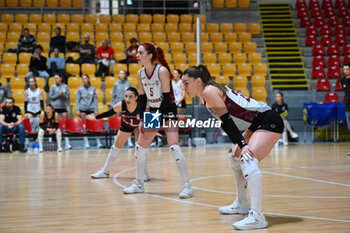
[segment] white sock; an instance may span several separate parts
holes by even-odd
[[[109,174],[109,170],[111,165],[114,163],[118,156],[118,154],[120,150],[120,149],[113,146],[110,150],[108,157],[104,165],[103,170],[104,173]]]
[[[183,154],[179,146],[180,145],[173,145],[169,148],[171,153],[171,154],[177,165],[178,170],[183,180],[184,184],[190,184],[188,172],[187,163],[186,159]]]
[[[239,203],[244,204],[248,202],[247,195],[247,182],[243,175],[241,167],[241,163],[238,157],[237,157],[230,155],[229,156],[230,164],[233,171],[236,186],[237,194],[237,198]]]
[[[282,136],[283,136],[283,140],[284,142],[288,142],[288,137],[287,130],[284,130]]]
[[[102,144],[99,137],[96,137],[96,141],[98,145],[101,144]]]
[[[65,142],[66,146],[70,146],[69,138],[67,137],[65,137]]]
[[[88,137],[84,137],[83,136],[85,145],[89,145]]]
[[[56,136],[57,146],[59,150],[61,148],[62,138],[62,134],[59,128],[58,130],[57,128],[56,132]]]
[[[44,134],[44,130],[40,128],[39,131],[38,135],[39,145],[39,149],[43,149],[43,144]]]
[[[258,166],[258,161],[255,157],[251,160],[242,162],[243,158],[241,161],[242,171],[247,181],[249,190],[250,192],[251,204],[251,208],[259,214],[262,212],[262,182],[263,182],[262,178],[262,174]]]
[[[289,122],[287,121],[289,120],[283,120],[284,124],[286,130],[291,133],[294,132],[291,127]]]
[[[147,149],[142,147],[138,144],[137,144],[135,148],[136,167],[136,179],[138,183],[143,185],[144,181],[143,180],[144,172],[146,167],[147,153]]]

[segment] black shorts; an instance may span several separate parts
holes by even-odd
[[[130,133],[134,132],[135,128],[128,126],[122,122],[119,130],[123,131],[124,132]]]
[[[253,132],[254,132],[261,129],[273,132],[282,134],[284,129],[284,124],[282,119],[278,113],[273,110],[269,110],[259,114],[255,119],[252,124],[248,129]]]
[[[85,113],[87,115],[93,114],[95,112],[93,111],[88,111],[80,110],[81,113]]]
[[[54,108],[55,112],[59,113],[63,113],[68,112],[66,108],[64,109],[55,109]]]
[[[177,113],[177,108],[175,103],[172,103],[168,105],[168,107],[164,113],[162,113],[161,120],[162,123],[164,118],[165,121],[174,120],[178,120]],[[160,109],[158,108],[152,108],[151,106],[150,111],[156,111]]]
[[[185,99],[181,101],[181,103],[176,107],[181,108],[186,108],[186,103]]]
[[[37,115],[41,113],[41,111],[40,111],[36,113],[31,112],[29,111],[24,112],[26,113],[34,115],[33,116]]]

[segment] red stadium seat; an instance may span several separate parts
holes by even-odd
[[[339,78],[336,80],[335,91],[343,91],[343,89],[341,83],[341,79]]]
[[[323,25],[320,30],[320,35],[332,35],[332,30],[331,26],[327,25]]]
[[[67,132],[71,133],[78,134],[86,133],[88,131],[84,129],[83,120],[81,119],[75,118],[71,118],[69,119],[65,119],[65,127],[67,131]]]
[[[309,9],[320,8],[320,5],[318,1],[320,0],[310,0],[309,3]]]
[[[338,8],[337,16],[340,17],[348,16],[349,15],[348,10],[346,6],[345,6]]]
[[[335,66],[341,66],[341,64],[340,57],[337,55],[332,55],[328,57],[327,65],[328,67]]]
[[[348,55],[344,55],[343,60],[343,64],[342,62],[343,66],[345,63],[350,63],[350,54],[346,54]]]
[[[110,131],[118,131],[121,125],[121,118],[119,117],[112,117],[108,118],[108,126]]]
[[[307,8],[299,8],[297,12],[297,17],[299,18],[308,17],[309,15]]]
[[[337,93],[335,92],[328,92],[325,94],[324,101],[326,103],[330,103],[339,102],[339,98]]]
[[[326,24],[325,22],[325,18],[322,16],[318,16],[320,17],[316,17],[313,24],[315,26],[320,27]]]
[[[336,16],[330,16],[328,19],[327,25],[332,26],[332,27],[338,25],[339,25],[338,17]]]
[[[311,17],[315,18],[316,17],[322,16],[322,12],[320,8],[312,8],[310,13]]]
[[[323,46],[327,46],[331,44],[332,44],[332,36],[327,34],[328,35],[324,35],[321,37],[320,44],[322,44]]]
[[[315,65],[317,66],[313,66],[312,71],[311,77],[314,79],[323,78],[325,78],[325,74],[324,67],[320,65]]]
[[[323,45],[321,44],[317,44],[313,46],[312,53],[313,56],[320,55],[325,55],[325,50]]]
[[[316,27],[312,25],[311,25],[307,27],[306,31],[306,35],[316,35],[317,37],[318,34],[317,27]]]
[[[318,56],[314,56],[313,59],[312,66],[323,66],[323,68],[326,64],[325,59],[323,55],[316,55]]]
[[[326,79],[318,79],[317,82],[316,87],[316,91],[330,91],[331,87],[330,89],[330,84],[329,80],[325,78]]]
[[[30,123],[30,119],[29,118],[25,118],[22,122],[23,125],[25,130],[26,134],[31,135],[38,135],[38,132],[32,132],[32,128]]]
[[[297,0],[296,3],[296,9],[303,8],[307,8],[307,4],[305,0]]]
[[[321,5],[322,9],[323,9],[330,8],[328,7],[334,8],[333,5],[332,0],[323,0]]]
[[[328,66],[327,77],[330,78],[340,78],[341,76],[341,71],[339,66],[330,66],[329,68]]]
[[[344,34],[340,34],[336,35],[334,42],[335,43],[339,45],[343,45],[347,43],[346,40],[346,35]]]
[[[336,9],[337,8],[338,8],[346,6],[345,0],[336,0],[334,5]]]
[[[335,35],[342,34],[346,34],[346,30],[345,26],[342,25],[342,24],[338,24],[340,25],[335,26],[334,33]]]
[[[300,19],[300,27],[306,27],[312,25],[311,19],[308,17],[304,17]]]
[[[346,17],[342,17],[341,25],[342,24],[344,26],[349,26],[350,24],[350,16],[344,16]]]
[[[305,40],[305,46],[312,46],[316,44],[318,44],[317,37],[317,35],[308,35]]]
[[[328,46],[327,52],[327,56],[332,55],[340,55],[340,49],[338,44],[332,44]]]
[[[345,55],[350,54],[350,42],[349,44],[345,44],[342,49],[342,55]]]
[[[328,17],[335,16],[336,15],[333,7],[328,7],[324,9],[324,15],[323,13],[324,17]]]
[[[108,131],[108,129],[105,129],[104,125],[104,121],[103,119],[99,119],[93,120],[86,119],[85,122],[86,129],[90,132],[99,133],[104,133]]]

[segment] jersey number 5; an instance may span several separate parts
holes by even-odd
[[[150,96],[153,96],[154,92],[153,94],[153,87],[151,87],[150,90]]]

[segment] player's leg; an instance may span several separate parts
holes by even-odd
[[[146,182],[150,181],[150,177],[147,169],[147,163],[148,165],[147,159],[148,155],[146,156],[145,167],[143,179],[145,183]],[[137,144],[140,133],[139,134],[139,129],[137,128],[135,128],[133,132],[134,132],[135,138],[135,145]],[[131,138],[130,136],[129,140]]]
[[[62,134],[60,129],[57,129],[56,132],[57,150],[57,152],[61,152],[63,151],[62,146]]]
[[[65,149],[67,150],[72,149],[72,145],[71,147],[69,140],[69,137],[65,137]],[[61,115],[62,121],[65,122],[65,119],[68,118],[68,112],[64,112],[60,113]]]
[[[39,152],[43,152],[43,143],[44,135],[45,131],[41,128],[40,127],[38,134],[39,148]]]
[[[289,132],[290,132],[292,138],[297,138],[298,136],[292,129],[290,124],[288,120],[283,120],[284,125],[286,130]]]
[[[111,148],[108,156],[103,168],[97,172],[91,175],[91,177],[95,179],[102,178],[109,178],[109,171],[111,166],[115,161],[117,159],[118,155],[126,142],[131,135],[131,133],[130,132],[126,132],[119,130],[114,142],[114,146]]]

